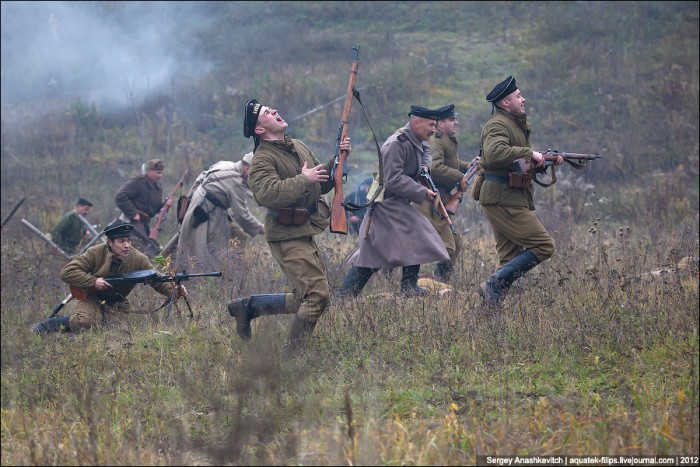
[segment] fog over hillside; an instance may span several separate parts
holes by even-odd
[[[140,101],[150,93],[166,89],[172,84],[192,74],[206,72],[210,66],[188,49],[186,37],[197,33],[189,28],[195,22],[187,21],[203,9],[192,2],[2,2],[2,105],[46,101],[64,102],[79,98],[86,102],[95,103],[104,111]]]

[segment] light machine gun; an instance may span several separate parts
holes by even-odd
[[[135,271],[117,276],[104,278],[104,280],[113,285],[127,283],[140,284],[150,284],[170,282],[174,284],[170,297],[166,303],[161,307],[168,305],[166,320],[169,316],[172,305],[175,301],[175,291],[182,281],[186,281],[193,277],[220,277],[223,273],[219,272],[200,273],[188,274],[185,272],[174,274],[161,274],[152,269]],[[70,286],[71,296],[78,300],[84,300],[93,295],[97,294],[98,297],[105,298],[112,296],[119,299],[119,295],[115,293],[110,294],[110,290],[98,291],[93,287],[86,289]],[[183,297],[190,312],[189,317],[193,318],[193,313],[187,298]],[[57,313],[60,308],[58,306],[52,313],[52,317]],[[62,304],[69,302],[67,296]]]

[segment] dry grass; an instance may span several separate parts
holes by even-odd
[[[402,299],[396,295],[398,276],[389,281],[378,273],[358,300],[333,303],[320,322],[308,353],[288,360],[282,347],[290,321],[289,316],[256,319],[252,343],[242,343],[224,307],[231,296],[285,290],[285,278],[269,274],[275,269],[258,238],[252,242],[224,278],[189,283],[196,319],[191,322],[183,315],[164,322],[163,315],[134,315],[127,326],[70,335],[33,336],[28,329],[62,298],[55,276],[62,261],[48,257],[43,264],[22,267],[14,245],[3,245],[3,279],[2,348],[2,464],[260,465],[264,464],[301,465],[462,465],[475,463],[476,455],[539,454],[686,454],[698,452],[698,284],[697,259],[661,275],[631,273],[650,272],[697,252],[697,224],[682,233],[670,229],[660,235],[663,241],[650,245],[646,232],[625,234],[601,224],[574,246],[561,245],[556,256],[524,277],[500,314],[484,311],[471,291],[493,265],[490,240],[466,248],[456,283],[457,292],[444,298]],[[338,286],[347,267],[341,262],[355,240],[328,234],[321,238],[332,284]],[[146,311],[157,308],[161,301],[142,286],[133,297]]]

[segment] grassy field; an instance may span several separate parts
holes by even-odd
[[[2,464],[233,465],[473,465],[477,455],[677,455],[698,453],[698,311],[697,218],[687,225],[650,234],[601,222],[586,229],[555,224],[559,253],[522,279],[499,313],[483,310],[473,289],[495,267],[494,247],[483,222],[471,225],[471,235],[455,280],[455,291],[444,298],[406,299],[397,297],[398,273],[390,280],[377,274],[359,299],[333,303],[320,322],[308,352],[290,360],[282,347],[291,319],[287,316],[256,319],[253,342],[242,343],[224,306],[232,296],[283,291],[286,286],[261,239],[253,238],[221,277],[188,283],[196,319],[188,320],[184,306],[166,322],[163,312],[133,316],[127,325],[73,335],[33,336],[29,325],[44,318],[65,293],[56,276],[63,261],[46,254],[38,264],[26,261],[26,254],[2,240]],[[337,289],[347,268],[342,261],[356,240],[327,233],[321,239],[332,283]],[[131,296],[142,312],[159,307],[162,298],[142,285]]]
[[[265,2],[2,2],[2,72],[1,205],[3,218],[22,196],[27,199],[1,232],[1,465],[362,465],[474,465],[478,455],[698,455],[700,397],[698,389],[698,272],[700,189],[699,2]],[[467,161],[478,154],[480,132],[491,110],[483,96],[499,81],[514,74],[525,95],[535,148],[604,154],[580,172],[563,166],[553,187],[535,190],[538,216],[557,242],[555,256],[520,279],[498,314],[481,308],[474,290],[498,265],[491,229],[474,201],[462,203],[456,222],[466,241],[451,295],[405,300],[397,296],[399,273],[388,279],[377,273],[359,300],[333,301],[317,327],[308,353],[289,359],[282,348],[292,317],[266,317],[254,321],[254,340],[242,343],[226,310],[227,301],[254,293],[276,293],[289,288],[261,237],[249,239],[244,250],[232,245],[222,277],[189,281],[194,320],[183,305],[166,322],[161,296],[140,285],[130,298],[139,311],[124,325],[73,335],[34,336],[29,330],[69,293],[58,274],[65,262],[18,222],[24,217],[45,232],[82,196],[96,204],[87,218],[101,228],[116,216],[113,193],[151,157],[166,160],[164,192],[188,169],[187,188],[199,172],[219,160],[239,160],[253,145],[241,133],[241,110],[251,96],[277,107],[290,124],[289,134],[308,143],[323,162],[333,153],[342,103],[329,104],[346,90],[353,45],[361,43],[358,87],[379,143],[405,123],[410,104],[436,107],[455,102],[459,117],[460,157]],[[350,115],[349,192],[378,166],[374,141],[357,102]],[[344,262],[357,240],[326,232],[318,237],[335,291],[349,268]],[[161,86],[126,80],[132,64],[176,65]],[[172,214],[159,240],[164,245],[176,231]],[[254,215],[262,220],[263,210],[250,201]],[[98,100],[107,93],[120,105]]]

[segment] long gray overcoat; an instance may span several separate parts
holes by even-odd
[[[431,167],[431,158],[429,148],[418,139],[407,124],[387,139],[381,149],[385,185],[386,189],[383,202],[375,205],[371,216],[366,215],[360,227],[359,245],[347,261],[357,267],[387,268],[425,264],[437,261],[446,261],[450,258],[444,244],[440,237],[429,221],[409,203],[422,203],[426,198],[427,188],[417,181],[422,166]],[[371,222],[368,237],[364,237],[367,222]]]

